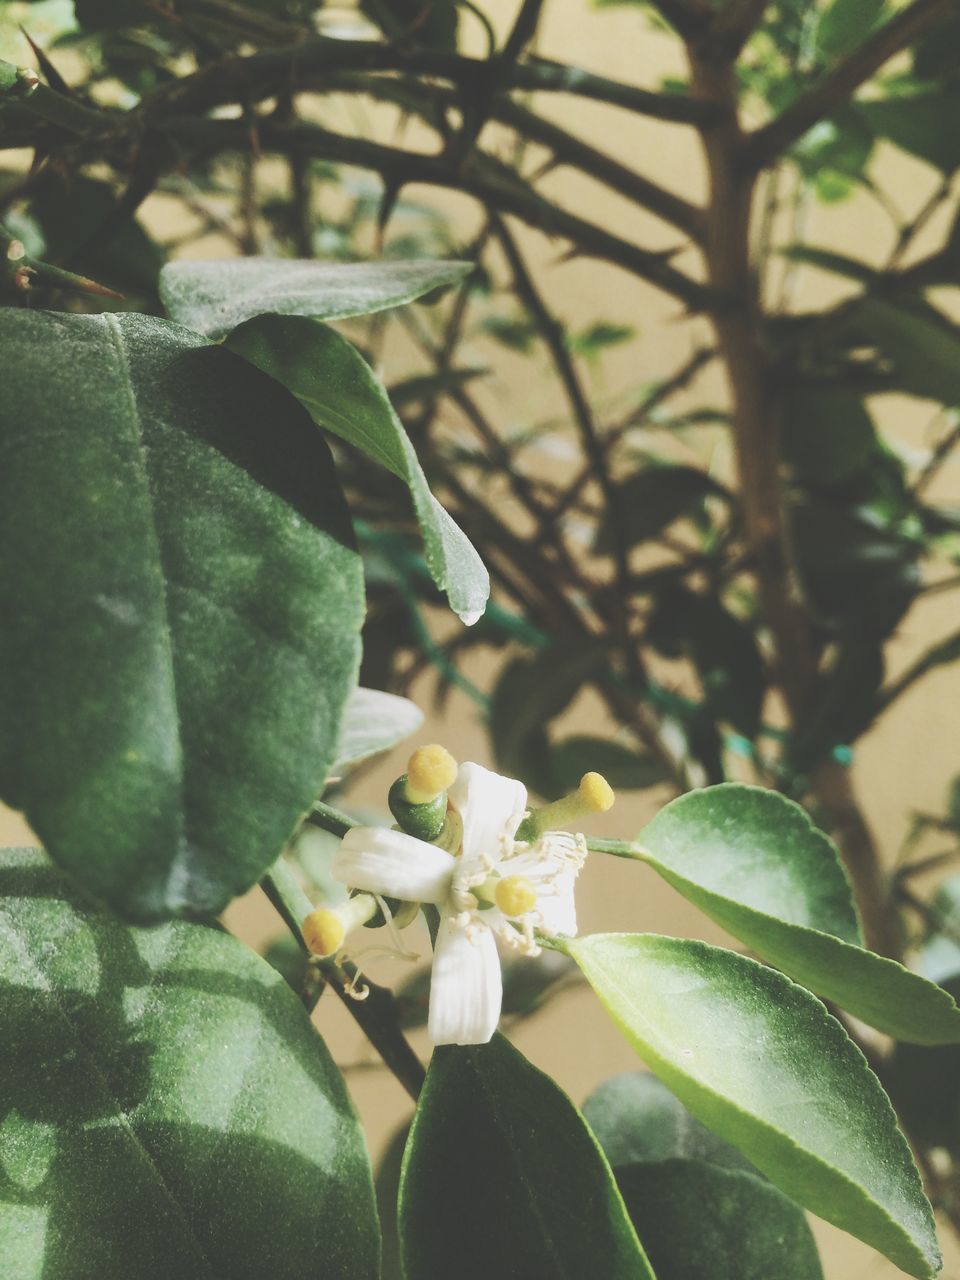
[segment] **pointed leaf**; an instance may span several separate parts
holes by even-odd
[[[408,485],[424,542],[427,563],[436,584],[447,592],[452,609],[469,625],[482,615],[489,593],[488,574],[470,542],[431,493],[415,451],[378,378],[354,348],[334,330],[314,320],[295,316],[263,316],[240,327],[227,340],[228,347],[284,385],[300,400],[316,422],[357,447]]]
[[[892,1106],[857,1048],[815,997],[776,971],[740,955],[701,942],[640,934],[609,934],[564,941],[563,949],[575,959],[614,1019],[634,1048],[698,1119],[737,1147],[789,1197],[873,1246],[910,1274],[923,1280],[933,1277],[941,1264],[932,1215],[905,1140],[897,1128]]]
[[[335,750],[343,705],[355,680],[363,599],[362,570],[327,446],[296,401],[244,362],[176,325],[137,315],[85,316],[9,310],[0,312],[0,343],[7,361],[0,415],[0,596],[10,607],[0,635],[0,797],[25,814],[54,857],[97,895],[136,919],[215,911],[255,882],[280,851],[319,792]]]
[[[435,1050],[404,1156],[399,1214],[405,1280],[434,1280],[454,1273],[458,1280],[487,1280],[494,1276],[514,1276],[529,1280],[580,1280],[589,1275],[611,1280],[654,1280],[599,1146],[570,1101],[550,1079],[534,1067],[499,1034],[488,1044],[470,1048],[450,1046]]]
[[[760,955],[814,991],[873,1026],[900,1039],[922,1044],[960,1043],[960,1011],[946,991],[895,962],[864,949],[848,882],[833,843],[812,824],[802,807],[773,791],[736,784],[724,784],[687,794],[668,804],[639,835],[634,856],[647,863],[689,900]]]
[[[364,1141],[339,1072],[299,1002],[277,973],[249,949],[220,930],[180,922],[150,929],[129,928],[63,897],[64,887],[38,850],[4,850],[0,858],[0,1092],[3,1104],[0,1132],[0,1252],[5,1276],[98,1280],[265,1280],[377,1280],[379,1244],[371,1177]]]
[[[366,315],[408,303],[434,290],[456,283],[473,269],[472,263],[452,261],[404,260],[357,263],[323,263],[314,261],[250,257],[208,261],[176,261],[165,266],[160,277],[160,298],[172,318],[209,337],[220,338],[245,321],[262,314],[305,316],[329,320]]]
[[[353,690],[346,705],[337,753],[331,772],[336,774],[348,766],[390,748],[417,731],[423,721],[423,714],[413,702],[406,698],[380,691],[361,687]]]

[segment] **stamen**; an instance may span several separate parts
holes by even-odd
[[[609,810],[613,805],[615,798],[613,790],[604,777],[595,771],[584,774],[576,791],[567,796],[531,813],[520,828],[524,837],[539,835],[548,829],[567,826],[572,819]]]
[[[406,799],[410,804],[425,804],[434,800],[451,786],[457,777],[458,767],[454,757],[440,744],[431,744],[417,749],[410,758],[407,768]]]

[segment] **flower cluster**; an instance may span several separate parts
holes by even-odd
[[[346,833],[332,864],[332,875],[355,893],[341,908],[315,910],[303,923],[304,937],[313,952],[325,956],[341,950],[348,930],[383,915],[392,928],[411,922],[420,906],[430,904],[438,910],[428,1018],[428,1033],[434,1044],[477,1044],[489,1041],[498,1024],[502,998],[502,978],[497,942],[526,956],[539,955],[538,938],[576,934],[574,885],[587,853],[584,837],[552,829],[558,822],[611,807],[614,794],[600,774],[585,774],[576,793],[535,812],[529,812],[524,784],[468,762],[458,767],[443,747],[430,746],[415,752],[404,775],[391,791],[391,806],[400,828],[355,827]]]

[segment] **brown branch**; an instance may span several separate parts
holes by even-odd
[[[780,156],[815,124],[841,106],[889,60],[907,46],[950,9],[951,0],[914,0],[911,4],[874,33],[848,57],[771,122],[745,138],[742,148],[742,161],[752,170],[757,171],[777,162]]]

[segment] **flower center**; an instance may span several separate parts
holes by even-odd
[[[533,884],[525,877],[518,875],[509,875],[499,880],[494,891],[494,900],[498,908],[508,917],[519,917],[534,910],[537,902],[537,895]]]

